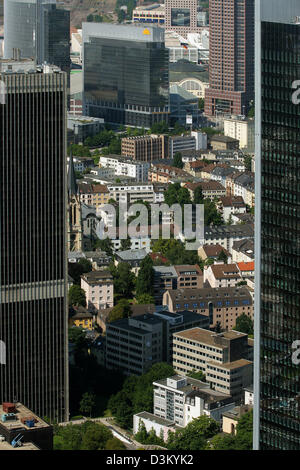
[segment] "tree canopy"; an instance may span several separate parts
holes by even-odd
[[[184,428],[173,432],[169,432],[169,435],[167,443],[167,448],[170,450],[203,450],[207,448],[207,440],[215,435],[219,432],[219,424],[213,419],[205,415],[204,415],[194,419]]]
[[[154,293],[154,275],[153,262],[150,256],[146,256],[141,262],[140,267],[137,278],[136,287],[136,296],[140,296],[144,294],[149,294],[151,297]]]
[[[108,324],[119,319],[127,318],[131,316],[132,312],[132,310],[129,301],[126,299],[121,299],[113,308],[109,314],[107,320]]]
[[[153,381],[160,380],[175,374],[173,368],[169,365],[165,363],[158,363],[153,365],[148,372],[140,376],[129,376],[124,382],[122,389],[117,394],[112,395],[108,403],[108,407],[114,417],[121,427],[128,429],[132,428],[132,424],[133,414],[143,411],[153,412]]]
[[[243,333],[245,333],[249,335],[253,335],[254,327],[254,323],[252,319],[244,313],[241,314],[241,315],[237,317],[235,326],[233,329]]]
[[[75,284],[70,287],[68,294],[69,305],[80,306],[86,307],[86,295],[84,290],[78,285]]]

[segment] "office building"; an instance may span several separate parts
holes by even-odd
[[[56,0],[4,0],[4,34],[5,38],[4,51],[4,58],[9,59],[13,57],[13,49],[19,49],[21,58],[34,58],[38,64],[48,63],[59,67],[68,74],[68,82],[69,84],[70,61],[70,12],[57,6]]]
[[[231,396],[234,402],[241,400],[244,394],[243,388],[251,384],[253,380],[253,362],[247,358],[252,357],[251,351],[252,347],[248,343],[248,335],[235,331],[229,331],[218,334],[208,330],[196,327],[191,329],[179,332],[173,335],[173,367],[175,371],[182,375],[186,375],[194,370],[201,371],[205,374],[206,380],[212,389]]]
[[[104,118],[106,123],[139,127],[150,128],[154,123],[162,121],[168,122],[169,116],[169,75],[168,52],[164,45],[164,30],[158,26],[118,25],[102,23],[83,23],[84,61],[84,113],[89,116]]]
[[[164,135],[153,135],[147,136],[136,136],[126,137],[121,139],[121,154],[130,157],[134,160],[149,162],[150,161],[158,161],[162,159],[167,159],[169,155],[168,152],[168,142],[169,144],[168,136]]]
[[[66,97],[67,76],[57,68],[48,66],[38,67],[30,60],[11,61],[3,59],[0,63],[0,79],[6,86],[5,104],[0,104],[0,154],[1,158],[0,213],[1,220],[0,233],[0,337],[6,347],[6,364],[0,366],[0,401],[20,401],[38,415],[61,421],[69,419],[68,404],[67,312],[66,293],[67,282],[66,267]]]
[[[165,4],[154,4],[146,6],[142,5],[135,8],[132,13],[132,21],[135,23],[139,23],[156,24],[162,26],[165,24]]]
[[[299,63],[300,47],[300,5],[298,0],[288,0],[283,4],[281,0],[257,1],[256,16],[256,129],[256,192],[255,223],[256,229],[255,246],[255,340],[254,403],[254,448],[264,450],[300,450],[300,422],[299,399],[300,394],[299,371],[299,347],[292,344],[300,339],[300,317],[299,313],[300,297],[300,256],[299,237],[300,233],[299,188],[299,120],[300,116],[299,89],[300,67]]]
[[[205,92],[205,115],[214,116],[218,114],[235,114],[239,115],[247,113],[251,102],[254,98],[254,0],[210,0],[209,5],[210,38],[209,45],[209,87]]]
[[[175,32],[179,34],[185,39],[189,33],[200,33],[204,27],[206,23],[206,16],[198,5],[198,0],[165,0],[165,26],[166,30]]]
[[[253,319],[253,311],[254,309],[252,297],[248,289],[244,287],[208,287],[197,289],[190,288],[180,289],[171,289],[164,291],[162,304],[166,306],[170,312],[177,312],[186,309],[209,317],[211,327],[215,327],[219,325],[221,329],[231,330],[236,325],[236,320],[240,315],[245,314]]]
[[[160,362],[165,362],[172,363],[172,342],[173,336],[176,332],[196,327],[204,329],[209,327],[209,322],[207,317],[187,311],[172,313],[165,309],[157,307],[152,313],[148,313],[149,309],[145,305],[145,313],[141,315],[136,315],[106,324],[106,365],[108,369],[119,369],[123,370],[125,374],[129,375],[133,374],[140,375],[146,372],[154,364]]]

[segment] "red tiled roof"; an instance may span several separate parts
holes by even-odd
[[[239,267],[240,271],[253,271],[254,269],[254,261],[249,261],[251,262],[241,262],[237,263],[238,267]]]

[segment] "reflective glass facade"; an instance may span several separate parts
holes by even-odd
[[[260,339],[260,382],[259,413],[260,449],[280,449],[285,450],[300,449],[300,367],[293,359],[293,342],[300,339],[300,105],[293,104],[293,82],[300,79],[300,25],[292,24],[292,14],[289,24],[266,22],[261,22],[261,194],[260,242],[261,246],[260,265],[260,298],[259,319]]]
[[[168,51],[161,42],[148,42],[92,37],[84,45],[84,113],[91,116],[104,118],[105,122],[116,124],[124,124],[149,128],[154,122],[163,121],[168,121],[169,91],[169,72]]]
[[[40,64],[45,61],[59,67],[68,74],[70,70],[70,15],[69,11],[57,8],[55,0],[5,0],[4,9],[5,13],[4,20],[4,32],[5,36],[4,57],[8,59],[13,58],[13,49],[16,48],[20,49],[21,57],[26,58],[34,58]]]
[[[39,415],[60,421],[68,419],[68,388],[66,338],[67,329],[66,288],[66,231],[65,227],[66,195],[66,73],[44,73],[40,71],[35,73],[0,73],[0,78],[6,86],[5,104],[0,104],[0,331],[0,339],[6,344],[6,364],[0,365],[0,401],[20,401]]]

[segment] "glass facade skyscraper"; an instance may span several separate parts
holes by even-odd
[[[300,382],[299,347],[295,342],[300,340],[300,120],[300,69],[300,2],[296,0],[261,0],[256,2],[256,103],[255,107],[256,123],[256,231],[255,348],[254,393],[255,397],[254,418],[254,449],[300,450]]]
[[[42,417],[46,416],[53,420],[62,421],[68,418],[68,379],[66,286],[67,282],[66,267],[66,80],[66,74],[49,66],[35,68],[33,61],[0,61],[0,79],[6,90],[5,101],[0,104],[0,159],[1,165],[0,186],[0,339],[6,350],[6,362],[0,365],[0,402],[17,400]]]
[[[164,45],[164,29],[152,26],[138,26],[117,25],[98,23],[83,23],[84,61],[84,115],[104,118],[105,122],[115,124],[121,124],[149,128],[153,123],[161,121],[168,121],[169,111],[169,74],[168,51]]]
[[[4,56],[7,60],[13,57],[13,49],[20,49],[21,57],[35,59],[38,64],[46,62],[57,66],[69,74],[70,70],[70,15],[69,11],[58,8],[56,4],[56,0],[4,0],[4,34],[5,38],[4,49]]]

